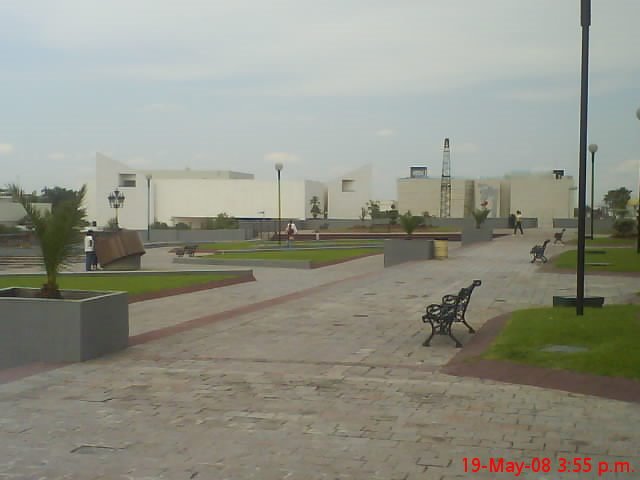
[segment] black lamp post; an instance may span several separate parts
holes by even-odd
[[[116,229],[119,230],[118,213],[118,209],[123,207],[125,199],[125,197],[117,188],[109,194],[108,199],[111,208],[114,208],[115,210]]]
[[[151,173],[146,175],[147,185],[147,241],[150,241],[150,184],[152,177]]]
[[[590,239],[593,240],[594,238],[594,162],[595,154],[598,149],[598,144],[590,144],[588,149],[591,154],[591,203],[590,224],[591,222],[590,229]]]
[[[579,186],[578,205],[579,209],[578,222],[577,288],[576,305],[576,314],[581,317],[584,313],[584,288],[585,266],[585,239],[586,167],[587,133],[588,80],[589,42],[589,29],[591,21],[591,0],[581,0],[582,53],[581,64],[581,90],[580,113],[580,137],[579,160]]]
[[[280,162],[275,163],[275,168],[277,172],[278,194],[278,241],[279,247],[281,244],[281,193],[280,186],[281,172],[283,168],[283,164]]]

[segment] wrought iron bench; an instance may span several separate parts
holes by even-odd
[[[554,233],[554,241],[553,243],[554,245],[559,243],[564,246],[563,239],[564,232],[567,230],[564,228],[559,232]]]
[[[181,257],[183,257],[185,254],[191,257],[193,257],[194,256],[196,251],[197,251],[198,245],[185,245],[185,246],[181,248],[177,248],[175,251],[176,256]]]
[[[547,244],[551,241],[547,239],[542,245],[536,245],[531,249],[530,253],[532,258],[530,263],[534,263],[536,260],[540,260],[542,263],[546,263],[548,260],[545,255],[545,251]]]
[[[426,312],[422,317],[423,322],[430,324],[432,330],[428,338],[423,342],[423,346],[430,346],[430,342],[435,334],[447,335],[456,343],[456,347],[461,348],[462,344],[453,334],[451,330],[452,326],[455,322],[462,322],[468,329],[469,333],[475,333],[475,331],[467,322],[465,316],[469,303],[470,299],[475,287],[480,286],[482,282],[479,280],[473,280],[472,284],[467,287],[462,288],[457,295],[445,295],[442,299],[442,304],[432,304],[426,307]]]

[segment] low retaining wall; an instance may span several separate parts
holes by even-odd
[[[196,243],[202,243],[222,241],[238,241],[247,240],[253,238],[252,232],[248,232],[243,228],[238,229],[227,229],[209,230],[191,229],[187,230],[171,229],[152,229],[150,232],[150,238],[147,238],[147,230],[136,230],[145,242],[152,242],[156,243],[165,242]]]
[[[413,239],[390,239],[384,241],[384,268],[407,262],[432,259],[434,256],[434,241],[415,238]]]
[[[611,217],[606,218],[594,218],[594,233],[599,234],[609,234],[613,232],[613,226],[615,219]],[[553,218],[553,228],[578,229],[578,218]],[[586,233],[590,235],[591,220],[588,216],[585,223]]]
[[[242,266],[264,267],[279,268],[287,268],[308,269],[312,269],[312,262],[308,260],[275,260],[253,259],[234,259],[200,258],[190,258],[178,257],[173,259],[173,263],[195,265],[219,265]]]
[[[494,237],[492,228],[488,226],[483,224],[480,228],[476,228],[475,224],[474,222],[470,222],[463,227],[461,242],[462,240],[462,246],[470,245],[474,243],[485,242],[491,241]]]
[[[128,294],[123,292],[105,292],[63,291],[64,299],[54,299],[34,298],[38,289],[22,288],[8,288],[0,290],[0,368],[8,368],[34,362],[61,363],[84,361],[124,349],[128,346],[129,327],[128,304]]]

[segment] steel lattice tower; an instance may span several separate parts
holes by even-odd
[[[442,168],[441,187],[440,200],[440,217],[451,217],[451,174],[449,138],[445,138],[444,141],[443,159]]]

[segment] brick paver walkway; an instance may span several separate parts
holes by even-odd
[[[535,464],[549,458],[551,473],[524,471],[518,478],[542,479],[639,478],[637,473],[597,475],[598,462],[628,462],[640,472],[640,409],[639,405],[532,387],[448,376],[438,371],[457,351],[446,337],[435,337],[431,349],[420,346],[426,332],[418,318],[425,305],[479,277],[483,282],[472,298],[468,319],[475,326],[500,313],[531,305],[550,305],[552,294],[572,294],[576,283],[573,275],[540,273],[528,261],[528,250],[544,236],[529,230],[524,237],[506,237],[487,244],[452,250],[449,260],[421,262],[384,269],[378,256],[312,271],[255,269],[256,282],[131,305],[132,334],[148,332],[198,318],[200,327],[133,346],[120,354],[35,375],[0,386],[0,479],[311,479],[516,479],[515,473],[464,472],[463,459],[479,458],[487,465],[492,457]],[[608,304],[624,300],[638,287],[632,278],[588,276],[587,294],[606,295]],[[559,474],[560,459],[590,458],[594,472]],[[266,307],[238,313],[238,308],[259,302]],[[458,329],[462,342],[469,340],[464,328]],[[157,253],[158,267],[165,260]]]

